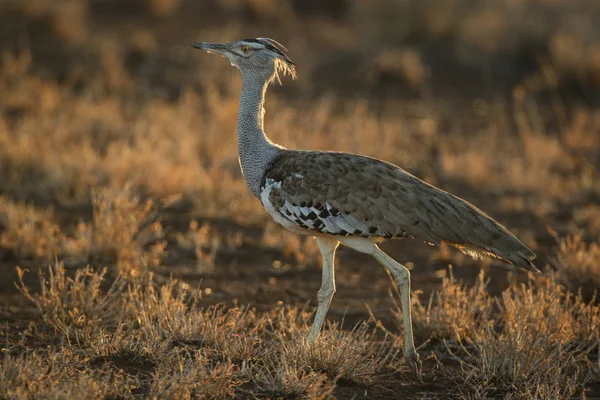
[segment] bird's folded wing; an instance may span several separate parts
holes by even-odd
[[[285,150],[269,166],[263,179],[261,198],[265,207],[269,206],[287,221],[314,232],[345,236],[350,235],[387,238],[402,237],[415,237],[434,244],[445,242],[465,248],[479,248],[483,254],[489,254],[505,259],[505,254],[516,252],[525,259],[532,259],[536,255],[506,229],[476,207],[461,199],[424,182],[395,165],[371,158],[348,153],[293,151]]]

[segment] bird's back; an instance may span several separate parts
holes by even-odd
[[[531,262],[536,254],[526,246],[504,227],[470,203],[425,182],[392,164],[372,158],[348,153],[300,151],[284,150],[269,164],[261,184],[261,201],[276,220],[289,228],[294,226],[309,233],[342,236],[361,236],[376,240],[407,237],[418,238],[433,244],[448,243],[473,256],[489,255],[532,271],[538,272]]]

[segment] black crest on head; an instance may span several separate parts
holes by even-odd
[[[268,49],[282,56],[283,58],[288,59],[287,55],[285,54],[289,50],[284,46],[275,40],[268,38],[245,38],[247,39],[242,39],[242,41],[262,44],[264,46]]]

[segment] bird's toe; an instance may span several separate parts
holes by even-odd
[[[422,364],[420,360],[420,358],[417,352],[413,351],[414,352],[407,353],[405,356],[409,365],[409,366],[420,382],[422,382]]]

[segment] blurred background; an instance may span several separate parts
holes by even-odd
[[[63,83],[68,78],[86,87],[92,79],[105,78],[111,90],[122,89],[129,85],[170,100],[179,98],[183,87],[220,78],[207,73],[202,58],[187,49],[187,43],[199,40],[226,41],[248,36],[272,36],[291,49],[292,55],[298,62],[303,82],[293,95],[322,96],[328,92],[340,92],[345,95],[366,96],[418,97],[427,94],[464,99],[508,95],[517,83],[534,92],[554,91],[578,103],[598,102],[597,89],[600,84],[600,53],[597,21],[600,16],[600,5],[591,0],[507,0],[488,2],[482,0],[378,1],[326,0],[322,1],[228,0],[191,1],[187,0],[63,0],[56,2],[44,0],[2,0],[2,50],[13,53],[31,52],[33,71]]]
[[[129,268],[133,265],[178,265],[191,263],[228,264],[255,262],[270,275],[274,258],[299,268],[319,263],[314,243],[283,233],[270,221],[245,186],[237,164],[235,128],[240,84],[239,73],[222,59],[189,48],[196,41],[230,41],[245,37],[271,37],[286,45],[298,67],[299,79],[273,86],[267,99],[266,130],[273,140],[291,148],[326,149],[357,152],[389,160],[424,179],[475,203],[508,227],[539,253],[539,267],[556,262],[562,237],[578,238],[581,247],[596,241],[600,232],[600,197],[598,174],[600,145],[600,3],[594,0],[439,0],[415,1],[315,0],[1,0],[0,5],[0,191],[4,204],[3,261],[70,259],[75,266],[99,259]],[[424,280],[449,263],[479,266],[454,252],[396,243],[389,250],[422,266]],[[161,205],[160,222],[145,223],[155,205]],[[154,226],[148,237],[133,232],[125,239],[122,232]],[[129,241],[136,250],[124,251],[117,246]],[[126,217],[136,211],[135,229]],[[97,224],[115,217],[102,231]],[[478,266],[464,273],[474,279]],[[222,269],[224,276],[239,273]]]

